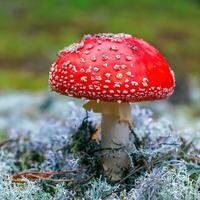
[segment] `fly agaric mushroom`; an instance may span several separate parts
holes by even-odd
[[[101,136],[101,144],[103,149],[112,149],[119,148],[119,145],[127,146],[129,142],[129,129],[131,125],[130,106],[130,102],[152,101],[156,100],[165,99],[173,93],[175,85],[174,76],[172,71],[159,51],[143,40],[131,36],[127,34],[97,34],[95,35],[86,35],[80,43],[75,43],[67,47],[61,51],[58,58],[51,68],[49,79],[49,83],[52,90],[61,94],[90,100],[84,107],[89,110],[93,109],[93,111],[102,113]],[[125,152],[115,153],[111,155],[105,155],[102,160],[102,166],[105,171],[110,171],[111,180],[115,181],[120,179],[124,169],[129,168],[129,162],[128,157]]]

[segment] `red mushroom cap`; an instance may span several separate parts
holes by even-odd
[[[166,61],[159,51],[145,41],[126,34],[97,34],[92,36],[90,35],[85,36],[81,42],[73,44],[61,51],[59,56],[55,63],[51,67],[49,83],[52,90],[64,95],[73,96],[81,99],[81,97],[92,100],[112,101],[125,102],[134,102],[143,101],[164,99],[170,96],[174,92],[175,82],[173,72],[168,65]]]

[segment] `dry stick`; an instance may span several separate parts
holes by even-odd
[[[56,172],[48,171],[26,171],[20,172],[12,176],[12,182],[18,183],[22,183],[26,181],[22,180],[22,178],[32,179],[34,181],[39,179],[40,180],[44,180],[56,182],[70,182],[70,180],[66,179],[53,179],[47,178],[53,175],[60,174],[71,173],[78,172],[78,170],[67,170],[65,171],[60,171]]]
[[[200,162],[200,157],[190,155],[188,158],[193,162]]]
[[[30,170],[26,170],[28,171],[23,171],[18,173],[12,176],[19,176],[27,174],[41,174],[50,175],[60,174],[71,173],[80,171],[78,170],[71,170],[57,171],[44,171]]]
[[[42,177],[36,175],[32,175],[32,178],[35,178],[35,180],[44,180],[58,183],[69,182],[73,182],[73,180],[71,179],[54,179]],[[15,179],[17,180],[13,179],[12,178],[12,182],[17,183],[25,183],[26,181],[22,179]]]
[[[12,142],[17,141],[12,139],[6,139],[8,140],[4,140],[0,142],[0,148],[9,143]]]
[[[16,175],[12,176],[12,179],[15,180],[19,179],[24,178],[32,180],[34,180],[38,179],[39,176],[41,180],[43,178],[48,178],[52,175],[46,174],[37,174],[25,173],[27,174]]]
[[[20,180],[20,177],[26,176],[24,177],[27,178],[27,177],[33,179],[34,181],[37,180],[44,180],[53,182],[58,183],[67,182],[72,183],[74,182],[76,184],[81,185],[85,184],[91,180],[95,175],[96,174],[93,174],[88,178],[85,180],[78,182],[73,181],[75,180],[69,179],[55,179],[49,178],[42,176],[34,175],[34,173],[32,174],[25,172],[27,173],[21,173],[14,176],[13,177],[12,182],[17,183],[25,183],[26,181],[21,178]],[[36,174],[46,175],[49,176],[47,175],[51,176],[49,175],[60,174],[56,172],[57,173],[50,173],[48,172],[43,174],[41,173],[37,173],[36,171]],[[74,171],[76,170],[72,170],[70,172]],[[17,179],[18,177],[19,179]]]

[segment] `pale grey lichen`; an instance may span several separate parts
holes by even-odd
[[[0,175],[4,175],[2,174],[6,175],[12,172],[12,171],[16,171],[17,169],[14,163],[16,162],[14,155],[15,154],[9,153],[11,152],[5,151],[0,149]]]
[[[101,178],[100,179],[92,181],[89,185],[90,189],[87,190],[85,194],[85,198],[88,200],[99,200],[106,197],[106,199],[110,200],[118,196],[114,193],[119,187],[120,186],[112,186],[106,182],[106,181]]]
[[[197,200],[200,198],[200,194],[198,190],[199,188],[197,184],[192,180],[191,181],[190,175],[183,162],[182,165],[174,169],[166,168],[168,167],[161,169],[156,169],[151,173],[144,176],[143,176],[136,181],[135,186],[127,195],[127,199],[132,200],[148,200],[146,199],[163,200]]]
[[[144,200],[148,199],[163,200],[175,199],[176,200],[195,200],[199,199],[199,190],[200,170],[199,162],[191,162],[190,157],[198,158],[199,151],[193,143],[192,139],[185,137],[185,144],[180,136],[192,135],[192,131],[178,129],[174,129],[170,119],[175,118],[159,118],[155,119],[153,112],[148,109],[142,108],[138,106],[133,106],[132,111],[133,122],[135,126],[134,130],[138,137],[143,142],[139,149],[135,148],[133,137],[131,139],[132,148],[127,149],[130,159],[134,158],[132,167],[134,168],[144,157],[151,170],[148,172],[143,168],[138,174],[134,174],[126,180],[126,184],[112,185],[107,182],[102,178],[94,177],[85,184],[81,185],[81,191],[76,191],[71,189],[64,184],[53,185],[51,193],[44,191],[41,182],[28,182],[22,187],[11,182],[10,176],[22,170],[30,169],[41,170],[68,170],[77,169],[82,171],[76,174],[68,175],[71,178],[79,175],[79,181],[84,180],[88,177],[88,172],[86,166],[81,164],[85,152],[80,152],[76,153],[68,152],[68,148],[73,139],[72,138],[79,130],[80,134],[88,134],[88,127],[82,127],[81,132],[79,128],[82,124],[83,120],[86,116],[86,112],[81,108],[81,104],[72,102],[60,97],[50,96],[43,94],[35,95],[31,94],[17,95],[5,95],[0,97],[0,113],[0,130],[8,134],[8,136],[14,140],[5,144],[0,147],[0,199],[8,199],[12,200],[19,199],[25,200],[30,199],[46,200],[47,199],[63,200],[68,199],[78,199],[83,196],[86,199],[99,199],[104,198],[107,194],[107,199],[117,200],[121,199]],[[88,112],[88,123],[94,128],[101,121],[101,116],[92,112]],[[173,112],[174,108],[170,110],[170,105],[166,104],[162,109],[155,110],[159,115],[160,110],[167,112]],[[156,158],[161,158],[167,154],[170,156],[162,160],[157,164],[151,165]],[[83,144],[84,148],[89,148],[89,144]],[[91,153],[89,159],[94,159]],[[51,101],[47,100],[51,97]],[[8,102],[7,106],[4,102]]]

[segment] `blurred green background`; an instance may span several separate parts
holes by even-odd
[[[0,0],[0,91],[5,90],[28,90],[35,91],[48,89],[48,72],[50,64],[56,59],[56,54],[59,50],[73,42],[80,40],[84,34],[104,32],[111,32],[115,33],[122,32],[131,34],[144,39],[158,48],[164,55],[175,72],[177,80],[182,80],[182,84],[191,77],[200,77],[200,0],[70,0]]]

